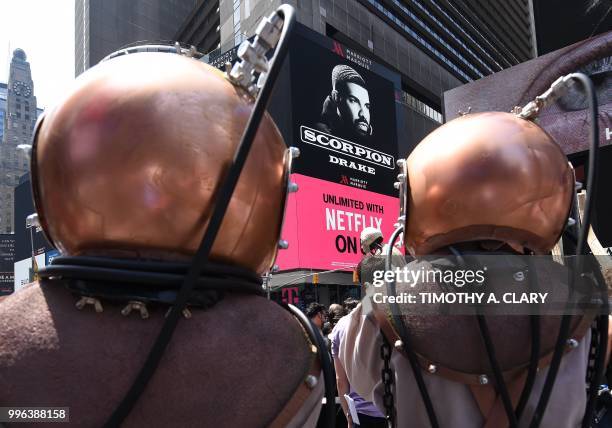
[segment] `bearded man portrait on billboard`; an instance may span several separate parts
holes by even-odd
[[[357,142],[366,141],[372,136],[372,129],[370,111],[370,99],[364,78],[352,68],[346,65],[336,65],[332,71],[332,91],[325,99],[321,114],[321,122],[317,123],[316,128],[321,131],[331,134],[338,137]]]

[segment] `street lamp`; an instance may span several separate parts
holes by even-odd
[[[271,270],[263,275],[264,283],[264,288],[266,289],[267,293],[267,298],[269,301],[271,297],[270,286],[270,282],[272,275],[272,273],[276,273],[280,270],[278,265],[275,265],[270,269]]]
[[[36,213],[29,215],[26,219],[26,228],[30,229],[31,253],[32,265],[31,272],[35,272],[35,269],[36,264],[32,229],[35,227],[39,227],[40,223],[39,222],[38,215]],[[36,275],[35,273],[30,275],[30,282],[34,282]]]

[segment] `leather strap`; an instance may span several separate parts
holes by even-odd
[[[468,385],[469,388],[475,400],[478,405],[481,415],[483,416],[483,420],[487,421],[487,416],[492,410],[497,398],[497,393],[492,385]]]
[[[314,376],[319,381],[322,372],[320,362],[317,356],[317,349],[314,345],[310,344],[312,354],[311,357],[311,363],[310,368],[305,378],[300,383],[287,403],[274,420],[269,426],[272,428],[283,428],[287,426],[294,417],[300,410],[312,392],[313,388],[309,387],[307,381],[307,376]]]
[[[503,404],[502,400],[495,390],[493,385],[490,384],[486,385],[468,385],[478,405],[484,420],[483,428],[494,428],[507,427],[509,423]],[[524,371],[519,377],[507,383],[508,392],[512,403],[512,407],[516,409],[528,373]]]

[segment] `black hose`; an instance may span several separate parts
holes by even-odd
[[[192,261],[176,300],[169,313],[156,340],[151,349],[144,364],[126,395],[106,423],[104,427],[118,427],[128,415],[144,390],[156,369],[172,336],[184,308],[198,278],[202,267],[206,263],[228,206],[260,124],[277,77],[288,49],[288,35],[293,27],[295,19],[294,11],[290,6],[282,5],[276,11],[284,20],[282,31],[270,68],[266,82],[258,95],[250,117],[236,152],[232,163],[220,189],[209,223],[201,243]]]
[[[178,290],[184,277],[177,274],[123,271],[114,269],[98,268],[79,266],[51,266],[39,277],[43,279],[57,278],[66,279],[74,279],[88,281],[104,282],[106,288],[110,291],[120,289],[126,284],[141,285],[143,290],[155,291],[161,288]],[[228,276],[224,277],[201,275],[195,280],[194,289],[201,290],[209,290],[242,292],[253,294],[263,295],[262,279],[248,281],[240,277]]]
[[[589,380],[589,389],[587,399],[587,405],[584,418],[583,419],[582,428],[591,428],[598,394],[598,388],[602,381],[605,371],[605,359],[608,341],[608,331],[609,317],[606,313],[598,317],[597,322],[597,329],[599,333],[599,341],[595,357],[595,361],[591,377]],[[605,306],[607,307],[607,295]]]
[[[504,378],[496,356],[494,344],[492,342],[485,316],[481,314],[476,315],[482,339],[483,339],[495,381],[496,390],[500,394],[505,411],[509,421],[510,427],[514,428],[518,426],[517,420]]]
[[[144,289],[155,290],[161,288],[179,288],[184,279],[184,274],[158,272],[136,271],[77,265],[65,265],[61,266],[51,265],[38,274],[41,279],[55,279],[53,278],[86,280],[107,282],[106,287],[112,290],[114,286],[121,289],[122,284],[135,284],[142,285]],[[241,291],[258,294],[263,294],[261,276],[246,277],[238,275],[224,274],[218,272],[212,273],[203,270],[193,286],[200,290],[206,289],[224,291]]]
[[[492,341],[485,316],[481,312],[479,307],[478,312],[476,316],[481,336],[483,340],[495,382],[495,389],[501,397],[502,402],[510,427],[514,428],[518,426],[517,418],[515,414],[506,383],[503,376],[496,354],[494,345]],[[467,269],[468,267],[462,254],[454,246],[448,246],[450,250],[457,259],[460,266]]]
[[[540,319],[539,315],[530,315],[529,317],[531,334],[531,351],[529,364],[525,383],[518,402],[515,412],[517,421],[520,421],[523,412],[527,404],[533,388],[537,374],[538,368],[540,345]],[[527,259],[529,270],[528,272],[529,278],[530,291],[535,291],[538,289],[537,280],[537,272],[530,258]]]
[[[418,360],[413,348],[409,333],[401,318],[398,304],[394,301],[389,303],[393,319],[394,325],[398,330],[399,335],[403,343],[403,348],[408,358],[412,370],[432,428],[439,428],[439,424],[433,406],[431,398],[427,390]],[[399,235],[403,231],[403,226],[399,226],[393,233],[388,244],[388,254],[386,255],[385,266],[386,271],[391,270],[391,262],[393,254],[392,250]],[[388,296],[396,296],[395,280],[387,282],[387,292]]]
[[[58,256],[53,259],[51,266],[61,266],[68,265],[94,267],[98,267],[134,271],[140,271],[170,273],[178,273],[183,276],[188,270],[191,264],[190,262],[151,261],[136,259],[119,259],[103,257],[79,256]],[[208,264],[201,269],[211,274],[222,274],[229,273],[233,276],[242,276],[249,279],[256,277],[261,278],[258,274],[248,269],[233,265],[228,265],[217,262]],[[39,272],[43,272],[50,266],[40,267]]]
[[[585,202],[583,217],[578,238],[576,252],[577,259],[575,269],[570,276],[568,306],[572,296],[574,283],[574,275],[581,272],[581,256],[586,250],[586,240],[590,226],[590,217],[592,206],[592,201],[596,193],[598,161],[599,137],[598,115],[597,102],[591,80],[585,75],[581,73],[574,73],[569,75],[573,79],[577,80],[582,86],[589,101],[591,127],[589,137],[590,141],[587,183],[587,196]],[[572,316],[565,314],[562,318],[560,327],[552,358],[543,388],[535,411],[531,421],[530,428],[535,428],[539,427],[551,395],[569,334],[570,324]],[[587,412],[590,412],[591,403],[587,403]],[[598,388],[592,384],[590,388]],[[589,394],[591,397],[592,389]]]

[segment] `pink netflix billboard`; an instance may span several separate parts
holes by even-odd
[[[386,239],[390,236],[398,216],[399,204],[396,198],[294,173],[291,179],[299,185],[299,191],[289,195],[286,211],[282,237],[289,242],[289,248],[279,252],[276,263],[282,271],[305,267],[326,270],[344,269],[349,270],[358,264],[363,256],[359,243],[360,232],[366,227],[379,227]]]

